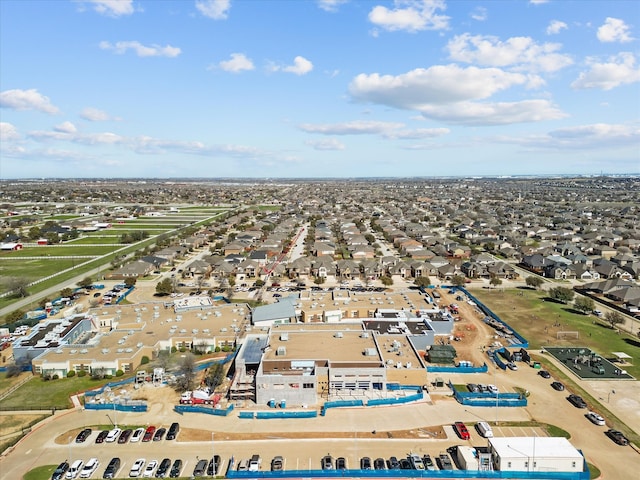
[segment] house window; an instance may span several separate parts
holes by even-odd
[[[574,460],[572,463],[572,468],[575,468],[576,467],[576,463]]]
[[[510,461],[508,462],[507,463],[507,467],[510,468],[511,468],[512,464]]]
[[[526,460],[524,463],[524,468],[528,468],[529,464],[528,460],[527,462]]]
[[[310,389],[314,388],[314,384],[312,383],[304,383],[303,386],[304,389]]]

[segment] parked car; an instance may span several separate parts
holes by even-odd
[[[110,461],[105,470],[103,475],[103,479],[115,479],[121,464],[120,458],[114,456]]]
[[[480,389],[478,385],[473,383],[470,383],[466,385],[469,392],[476,393],[480,392]]]
[[[142,474],[142,477],[149,478],[153,477],[154,472],[158,464],[158,460],[152,460],[148,462],[148,463]]]
[[[343,457],[338,457],[336,460],[336,470],[346,470],[346,459]]]
[[[159,428],[155,433],[153,437],[153,441],[159,441],[163,438],[166,431],[166,428]]]
[[[492,438],[493,436],[493,432],[490,425],[486,422],[485,421],[481,421],[477,423],[476,424],[476,429],[481,436],[485,438]]]
[[[407,458],[404,458],[400,459],[400,469],[403,470],[412,470],[413,468],[411,463]]]
[[[198,461],[194,468],[193,472],[193,476],[196,477],[200,477],[204,476],[207,466],[207,461],[203,459]]]
[[[160,463],[157,470],[156,469],[155,477],[158,478],[165,478],[171,466],[171,460],[168,458],[164,458]]]
[[[463,422],[455,422],[453,426],[456,433],[461,439],[465,440],[469,440],[470,438],[470,434],[466,426]]]
[[[118,444],[123,444],[127,442],[131,436],[134,430],[130,429],[126,429],[121,432],[121,433],[118,439]]]
[[[151,441],[154,435],[156,430],[156,426],[148,426],[143,436],[142,441],[143,442],[147,442]]]
[[[510,370],[514,371],[518,370],[518,369],[517,365],[513,362],[509,362],[508,364],[507,362],[507,366]]]
[[[85,463],[81,460],[75,460],[70,466],[65,475],[65,479],[70,480],[75,479],[79,474],[84,464]]]
[[[97,444],[100,444],[104,442],[106,440],[105,439],[109,433],[109,430],[103,430],[99,432],[95,440],[96,445]]]
[[[629,444],[629,442],[625,435],[621,432],[617,430],[613,429],[608,429],[605,433],[609,438],[619,445],[625,446]]]
[[[176,478],[180,476],[182,468],[183,463],[181,459],[177,459],[175,460],[174,460],[173,464],[169,473],[169,477],[172,478]]]
[[[76,443],[83,443],[89,437],[92,432],[92,428],[86,428],[79,432],[76,437],[75,440]]]
[[[596,425],[601,426],[605,426],[606,424],[605,419],[600,415],[594,412],[589,411],[585,416],[589,420]]]
[[[545,370],[540,370],[538,373],[542,378],[547,379],[551,378],[551,376],[549,372]]]
[[[107,437],[105,438],[105,442],[112,443],[116,441],[120,435],[122,431],[120,428],[115,427],[111,430],[108,433]]]
[[[51,480],[62,480],[64,477],[70,466],[68,462],[64,461],[57,466],[52,475]]]
[[[391,470],[395,470],[400,469],[400,464],[397,458],[398,457],[393,456],[389,458],[388,464],[388,468]]]
[[[492,384],[488,384],[487,387],[488,391],[494,394],[500,393],[498,387]]]
[[[430,455],[426,454],[423,457],[423,463],[427,471],[435,471],[436,469],[435,465]]]
[[[271,464],[271,471],[282,471],[284,466],[284,461],[282,456],[276,456],[272,459]]]
[[[371,470],[372,468],[371,459],[368,457],[362,457],[360,460],[360,469],[363,470]]]
[[[586,408],[587,406],[586,402],[579,396],[575,394],[570,394],[567,398],[567,400],[577,408]]]
[[[176,438],[179,431],[179,423],[175,422],[173,423],[172,423],[167,432],[166,439],[167,440],[173,440]]]
[[[139,442],[142,438],[144,434],[145,430],[144,428],[139,428],[135,430],[134,430],[131,437],[130,442],[132,443]]]
[[[373,463],[375,471],[376,470],[386,470],[386,463],[384,459],[379,457],[380,458],[376,458]]]
[[[563,391],[565,387],[564,386],[561,382],[555,381],[551,383],[551,387],[556,390],[559,391]]]
[[[207,468],[207,475],[212,476],[217,475],[221,464],[221,459],[220,455],[215,454],[209,462]]]
[[[425,467],[421,457],[419,455],[415,454],[411,454],[407,457],[411,464],[411,467],[416,470],[425,470]]]
[[[333,470],[334,467],[333,462],[333,458],[329,455],[327,455],[322,458],[321,463],[322,470]]]
[[[135,460],[129,472],[129,477],[135,478],[140,477],[143,471],[146,461],[144,458],[140,458],[136,460]]]
[[[437,461],[438,465],[441,470],[453,470],[453,468],[451,460],[448,454],[444,453],[442,453],[438,456]]]
[[[99,463],[98,459],[94,457],[91,457],[85,464],[80,473],[80,478],[90,478],[98,467]]]

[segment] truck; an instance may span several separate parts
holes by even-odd
[[[197,405],[216,405],[220,400],[221,395],[217,394],[212,397],[207,391],[201,390],[197,390],[193,391],[189,391],[185,392],[181,395],[180,404]]]

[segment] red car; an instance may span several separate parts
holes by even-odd
[[[470,434],[466,426],[463,422],[455,422],[454,425],[454,429],[459,437],[464,440],[469,440],[470,438]]]
[[[145,431],[144,435],[142,439],[143,442],[147,442],[151,441],[154,435],[156,430],[156,426],[149,426]]]

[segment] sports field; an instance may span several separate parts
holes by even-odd
[[[627,373],[622,373],[626,369],[621,366],[613,364],[612,362],[586,347],[545,347],[544,349],[547,353],[552,355],[574,374],[583,379],[596,380],[600,379],[605,380],[633,380],[634,378]]]

